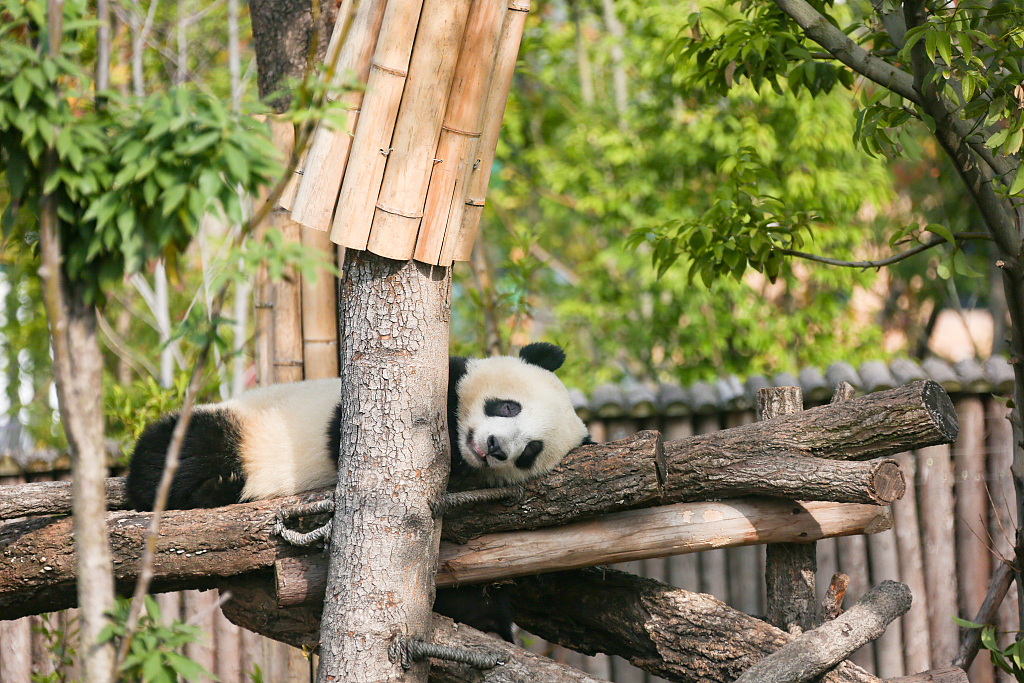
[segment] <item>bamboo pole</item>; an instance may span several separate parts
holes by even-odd
[[[529,0],[510,0],[499,43],[498,55],[484,110],[484,124],[479,145],[478,160],[470,178],[459,235],[454,254],[455,260],[465,261],[470,259],[473,245],[482,215],[486,193],[493,165],[495,151],[522,37],[523,29],[530,6]]]
[[[400,260],[411,258],[421,220],[427,185],[434,162],[438,139],[469,9],[470,0],[425,0],[410,65],[409,73],[374,214],[373,222],[366,249],[379,256]]]
[[[353,90],[341,98],[346,111],[345,126],[333,128],[323,123],[318,125],[308,152],[292,210],[292,219],[308,227],[324,231],[328,230],[348,159],[352,132],[356,130],[363,99],[363,90]],[[338,48],[339,52],[332,79],[332,86],[342,86],[351,77],[360,85],[368,81],[370,61],[376,46],[385,9],[385,0],[360,0],[349,25],[339,19],[332,34],[332,43],[344,36],[344,40]]]
[[[328,272],[320,272],[315,280],[303,277],[301,283],[301,323],[303,350],[304,379],[334,378],[338,376],[338,337],[335,276]],[[326,232],[303,227],[300,234],[301,243],[308,248],[323,252],[330,262],[334,262],[335,249]]]
[[[410,66],[410,61],[424,0],[390,0],[385,11],[379,40],[370,67],[361,121],[351,142],[349,165],[353,172],[345,174],[329,239],[337,244],[361,250],[366,247],[397,121]]]
[[[423,216],[414,256],[417,260],[447,266],[451,264],[459,231],[472,168],[477,158],[488,88],[496,63],[499,41],[506,14],[506,0],[477,0],[471,7],[435,157],[437,161],[430,176]],[[491,116],[501,117],[499,112],[489,112]]]

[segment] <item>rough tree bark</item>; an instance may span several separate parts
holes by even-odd
[[[433,519],[428,502],[445,492],[449,463],[446,412],[450,271],[444,268],[388,260],[365,252],[348,252],[342,281],[339,312],[341,352],[341,446],[330,549],[331,562],[321,628],[321,656],[317,681],[426,681],[428,663],[417,663],[407,672],[389,660],[388,648],[398,637],[429,639],[441,520]]]

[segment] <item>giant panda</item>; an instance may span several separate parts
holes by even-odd
[[[340,447],[340,412],[341,380],[336,378],[265,386],[220,403],[195,406],[182,443],[178,468],[173,479],[167,505],[169,509],[203,508],[290,495],[335,484]],[[536,477],[555,467],[570,450],[591,440],[585,426],[574,411],[567,390],[554,373],[566,360],[562,348],[545,342],[526,345],[518,355],[476,359],[450,356],[447,415],[451,452],[450,490],[511,485]],[[127,493],[134,509],[151,510],[178,415],[171,412],[145,428],[135,444],[129,463]],[[511,640],[511,620],[500,596],[490,597],[473,586],[440,591],[435,608],[456,620],[498,632],[507,640]]]

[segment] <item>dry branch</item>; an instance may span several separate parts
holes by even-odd
[[[938,669],[922,672],[914,675],[892,679],[889,683],[969,683],[967,675],[965,671],[956,667],[946,667],[948,668]]]
[[[0,519],[12,519],[26,516],[71,513],[72,486],[70,481],[50,481],[14,485],[0,486]],[[124,477],[107,478],[105,484],[107,507],[111,509],[125,509],[129,504]]]
[[[814,679],[848,657],[851,653],[882,635],[889,624],[910,609],[912,597],[905,584],[887,580],[870,591],[841,616],[797,637],[787,645],[754,665],[736,679],[736,683],[803,683]]]
[[[700,503],[687,503],[611,514],[592,520],[532,531],[485,535],[464,545],[441,543],[437,586],[469,584],[540,573],[696,552],[711,549],[781,541],[813,541],[825,537],[880,532],[892,527],[888,508],[868,505],[821,503],[795,503],[764,498]],[[284,606],[322,600],[326,584],[326,557],[316,555],[282,559],[275,563],[278,601]]]

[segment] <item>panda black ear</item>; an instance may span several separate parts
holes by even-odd
[[[565,360],[565,353],[561,347],[550,343],[542,342],[537,342],[529,344],[521,349],[519,353],[520,358],[526,362],[535,365],[553,372],[562,366]]]

